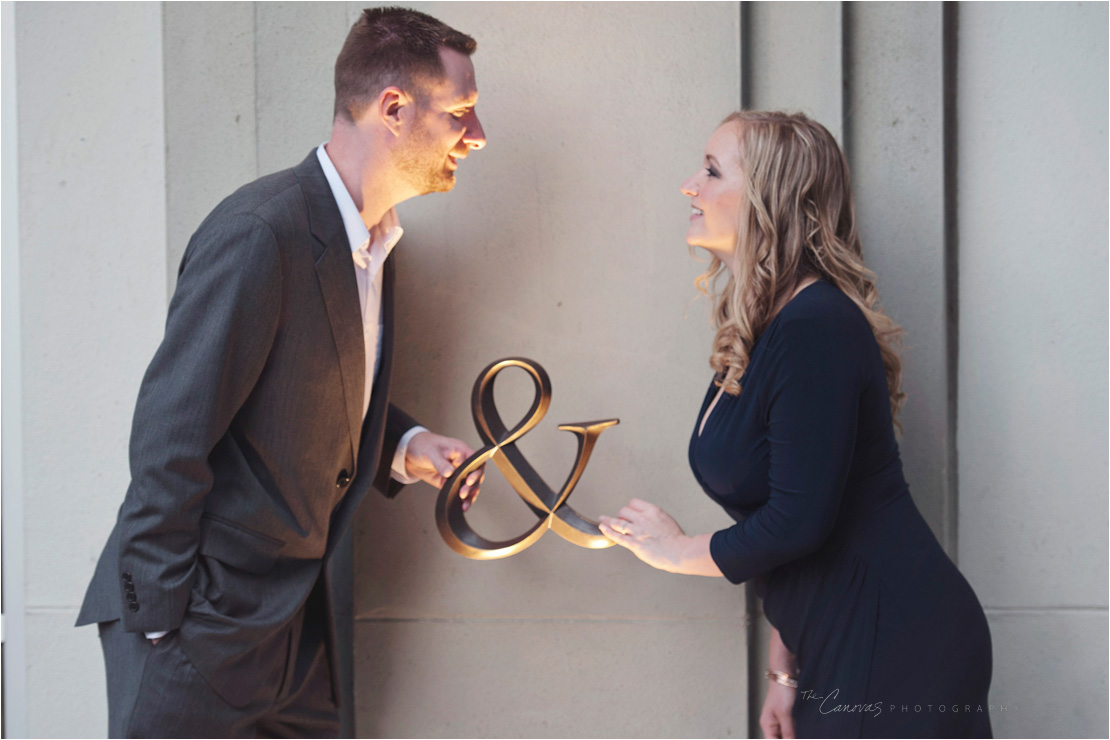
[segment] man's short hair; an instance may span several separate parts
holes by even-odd
[[[429,15],[405,7],[366,8],[350,31],[337,59],[335,67],[335,99],[334,116],[353,121],[371,104],[385,87],[396,86],[422,101],[427,83],[441,79],[446,73],[438,52],[441,47],[453,49],[469,56],[475,51],[477,44],[473,38],[450,27]]]

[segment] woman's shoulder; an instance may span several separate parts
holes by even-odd
[[[804,289],[785,305],[772,322],[768,332],[768,343],[781,350],[790,347],[803,347],[821,351],[828,351],[833,348],[850,349],[857,345],[873,342],[874,338],[869,322],[855,302],[834,285],[824,280],[819,280]]]

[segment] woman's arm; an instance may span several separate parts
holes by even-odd
[[[767,392],[767,428],[770,491],[768,500],[743,521],[711,535],[686,536],[675,520],[657,507],[635,498],[616,518],[602,517],[601,532],[653,567],[677,573],[723,576],[737,584],[817,550],[833,529],[853,457],[856,437],[861,375],[856,349],[846,346],[842,316],[829,315],[782,323],[765,361],[771,378]]]
[[[772,627],[769,639],[769,668],[774,671],[786,673],[793,677],[797,676],[797,667],[795,657],[785,646],[778,630]]]
[[[710,534],[687,536],[674,519],[657,506],[638,499],[632,499],[628,505],[620,510],[618,517],[601,516],[600,529],[608,538],[632,551],[638,558],[653,567],[672,573],[721,577],[722,573],[710,554]]]
[[[782,322],[766,348],[761,371],[769,375],[765,390],[769,499],[744,520],[713,535],[710,546],[714,560],[732,583],[740,583],[816,551],[833,531],[855,452],[861,389],[867,375],[861,367],[865,339],[873,344],[873,336],[860,337],[871,329],[852,326],[836,311]]]
[[[797,689],[772,681],[769,686],[759,720],[761,728],[766,738],[796,738],[793,720],[793,707],[796,699]],[[792,677],[796,677],[796,664],[794,656],[786,648],[778,631],[772,627],[769,643],[769,665],[771,670],[788,674]]]

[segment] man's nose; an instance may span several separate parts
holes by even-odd
[[[476,114],[473,114],[470,121],[468,123],[466,131],[463,137],[464,142],[469,148],[477,150],[482,148],[486,145],[486,140],[483,128]]]

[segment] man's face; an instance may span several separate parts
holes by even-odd
[[[424,100],[415,104],[415,117],[406,140],[398,152],[398,166],[419,194],[450,191],[454,186],[458,160],[466,157],[471,149],[479,149],[485,145],[484,132],[475,111],[478,96],[473,65],[467,55],[451,49],[440,48],[440,56],[446,71],[442,79],[428,84]]]

